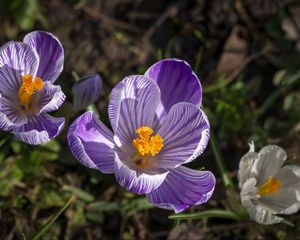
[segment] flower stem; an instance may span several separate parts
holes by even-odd
[[[215,159],[217,166],[222,178],[223,184],[224,184],[226,188],[233,189],[234,189],[234,185],[231,178],[228,173],[228,171],[225,165],[223,157],[219,148],[216,142],[216,140],[215,136],[213,132],[211,132],[211,136],[210,140],[211,146]]]

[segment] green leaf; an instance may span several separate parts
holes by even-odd
[[[169,220],[170,219],[191,220],[207,218],[219,218],[226,219],[239,220],[239,218],[234,212],[226,210],[220,209],[210,209],[212,210],[207,210],[199,212],[194,213],[182,214],[178,214],[169,216]]]
[[[285,219],[282,221],[282,222],[287,225],[293,227],[295,227],[295,225],[291,222]]]
[[[64,187],[63,185],[63,190],[68,191],[72,193],[77,197],[82,200],[86,202],[90,202],[94,201],[94,196],[87,192],[81,189],[77,188],[73,186],[65,185]]]
[[[9,195],[10,191],[16,184],[20,182],[23,177],[23,173],[14,163],[14,162],[7,161],[7,162],[3,169],[1,169],[0,174],[0,195],[5,196]]]
[[[155,207],[150,203],[149,202],[147,198],[137,198],[135,199],[131,199],[130,202],[124,202],[122,205],[121,211],[122,215],[126,218],[132,215],[141,210],[144,210],[149,209]]]
[[[284,86],[290,86],[295,84],[300,81],[300,71],[296,71],[298,72],[294,72],[289,74],[284,75],[281,81],[281,85]]]
[[[114,202],[110,203],[110,202],[103,201],[99,201],[89,204],[89,205],[87,209],[89,211],[103,212],[106,211],[118,211],[120,209],[120,205]]]
[[[60,207],[64,205],[64,199],[61,193],[57,192],[58,190],[53,188],[45,187],[39,195],[39,204],[41,208],[56,207]]]
[[[20,153],[22,148],[20,141],[11,141],[11,147],[15,153]]]
[[[101,201],[97,201],[99,202],[95,202],[88,205],[87,209],[86,216],[89,220],[100,223],[103,223],[104,219],[104,212],[108,211],[112,211],[119,212],[121,208],[122,207],[118,204],[114,202],[110,203],[111,202]]]
[[[23,30],[29,30],[33,28],[34,26],[35,21],[39,20],[44,26],[47,22],[41,13],[41,10],[40,5],[38,0],[21,0],[19,4],[15,5],[12,10],[13,15],[16,22],[19,27]]]

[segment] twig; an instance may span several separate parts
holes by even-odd
[[[142,31],[141,29],[131,25],[125,22],[120,21],[112,18],[100,12],[98,12],[93,9],[89,7],[85,7],[84,6],[83,11],[91,17],[102,21],[104,26],[106,25],[109,26],[122,28],[122,29],[137,33]],[[113,29],[109,28],[111,31],[115,31]]]
[[[265,47],[263,50],[250,56],[240,63],[236,69],[227,77],[227,81],[230,83],[231,82],[238,77],[238,76],[247,65],[251,62],[257,59],[258,58],[263,57],[266,52],[267,51]]]
[[[143,37],[144,40],[149,39],[157,30],[163,23],[164,21],[170,17],[175,16],[176,16],[179,10],[178,6],[176,4],[172,4],[167,8],[165,12],[163,12],[153,25],[148,30]]]

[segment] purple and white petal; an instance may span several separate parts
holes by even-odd
[[[207,119],[204,113],[196,106],[190,103],[178,103],[172,107],[164,121],[157,131],[157,132],[164,140],[164,146],[156,157],[156,162],[159,167],[168,169],[177,167],[191,160],[193,156],[201,154],[207,145],[209,138],[209,127]],[[195,154],[195,150],[197,150],[197,154]]]
[[[81,164],[85,165],[86,167],[98,169],[104,173],[114,173],[114,148],[113,133],[91,112],[87,112],[77,118],[71,125],[68,131],[68,141],[71,151],[75,157],[79,160]]]
[[[256,161],[255,161],[251,170],[251,176],[257,178],[258,184],[259,186],[268,180],[270,176],[275,176],[281,168],[287,157],[286,153],[281,147],[274,145],[268,145],[261,149],[259,153],[258,152],[258,157]]]
[[[201,109],[200,111],[202,112],[203,120],[203,125],[204,127],[202,132],[201,133],[201,139],[196,149],[193,154],[185,163],[191,162],[192,161],[198,157],[203,153],[207,146],[209,142],[210,136],[210,126],[209,121],[205,113]]]
[[[0,48],[0,95],[8,97],[18,97],[18,91],[22,82],[22,76],[27,74],[31,74],[34,78],[37,72],[38,67],[39,63],[39,58],[35,50],[27,44],[20,42],[14,42],[12,41],[7,43]]]
[[[115,157],[115,165],[114,170],[116,179],[122,187],[123,187],[127,190],[133,192],[137,194],[143,194],[152,192],[154,190],[160,186],[163,182],[168,174],[168,172],[163,172],[159,174],[152,174],[152,175],[140,172],[138,169],[133,169],[128,166],[128,164],[124,164],[116,152]]]
[[[14,96],[9,97],[0,95],[0,128],[5,131],[9,131],[16,127],[19,127],[24,124],[27,123],[28,119],[26,113],[20,111],[20,107],[17,98],[16,100]]]
[[[42,31],[33,31],[25,36],[23,41],[29,45],[36,50],[39,56],[40,60],[37,76],[43,79],[43,81],[49,81],[53,83],[59,76],[63,69],[64,51],[60,42],[57,37],[50,33]]]
[[[73,100],[73,108],[75,112],[84,109],[94,102],[99,98],[102,88],[103,83],[102,79],[99,74],[90,74],[85,76],[75,83],[72,88]]]
[[[156,83],[152,80],[142,75],[135,75],[127,77],[114,87],[112,91],[108,111],[111,124],[115,134],[115,140],[118,145],[128,144],[128,143],[132,144],[132,140],[136,137],[136,130],[143,126],[148,126],[152,128],[157,124],[156,114],[155,112],[160,100],[160,91]]]
[[[28,116],[28,123],[25,124],[19,127],[13,129],[12,132],[18,139],[29,144],[35,145],[49,142],[51,139],[55,137],[60,133],[64,126],[64,118],[56,118],[51,116],[51,115],[46,114],[42,114],[38,116],[31,115],[33,116]]]
[[[202,88],[199,80],[196,75],[192,70],[190,66],[187,62],[177,59],[165,59],[158,62],[153,65],[146,71],[145,75],[156,81],[162,93],[161,100],[165,111],[168,112],[174,104],[181,102],[188,102],[193,104],[199,107],[201,105],[202,95]]]
[[[204,203],[208,201],[212,195],[215,185],[215,177],[211,172],[207,171],[198,171],[187,168],[182,166],[177,168],[170,171],[167,177],[160,187],[146,195],[151,203],[158,207],[173,210],[178,213],[193,205],[199,205]]]
[[[38,67],[39,61],[38,55],[35,50],[28,45],[20,42],[9,42],[0,48],[0,110],[0,128],[6,131],[11,130],[12,128],[21,126],[23,124],[27,123],[27,117],[24,113],[20,111],[20,107],[18,97],[18,91],[20,87],[22,80],[22,76],[29,74],[35,76]]]
[[[54,85],[50,82],[45,82],[44,85],[43,89],[35,94],[32,99],[33,108],[39,113],[44,113],[53,111],[58,109],[64,102],[66,97],[64,93],[62,91],[60,86],[56,85]]]

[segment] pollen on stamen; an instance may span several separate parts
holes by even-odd
[[[278,179],[274,179],[271,177],[269,177],[268,181],[259,186],[258,190],[258,194],[261,196],[265,196],[273,193],[278,192],[281,186],[281,184],[279,180]]]
[[[42,90],[42,89],[44,85],[44,83],[42,79],[38,77],[37,76],[33,82],[34,86],[36,90]]]
[[[18,94],[20,103],[25,109],[25,110],[29,110],[29,108],[32,98],[36,91],[39,91],[43,89],[44,83],[42,79],[38,77],[36,77],[33,81],[32,79],[32,75],[28,74],[22,77],[22,83],[19,89],[19,90]]]
[[[144,139],[148,139],[151,135],[153,133],[153,129],[149,127],[145,126],[143,126],[139,128],[136,131],[136,132],[139,136],[140,138]]]
[[[151,136],[154,132],[152,128],[146,126],[142,126],[136,130],[137,135],[138,133],[138,138],[134,139],[133,141],[133,145],[136,149],[136,153],[134,157],[134,159],[138,159],[139,164],[136,165],[141,166],[140,162],[144,163],[148,163],[145,165],[148,165],[149,161],[148,157],[152,157],[157,155],[161,150],[164,146],[163,141],[164,143],[164,139],[158,134]]]

